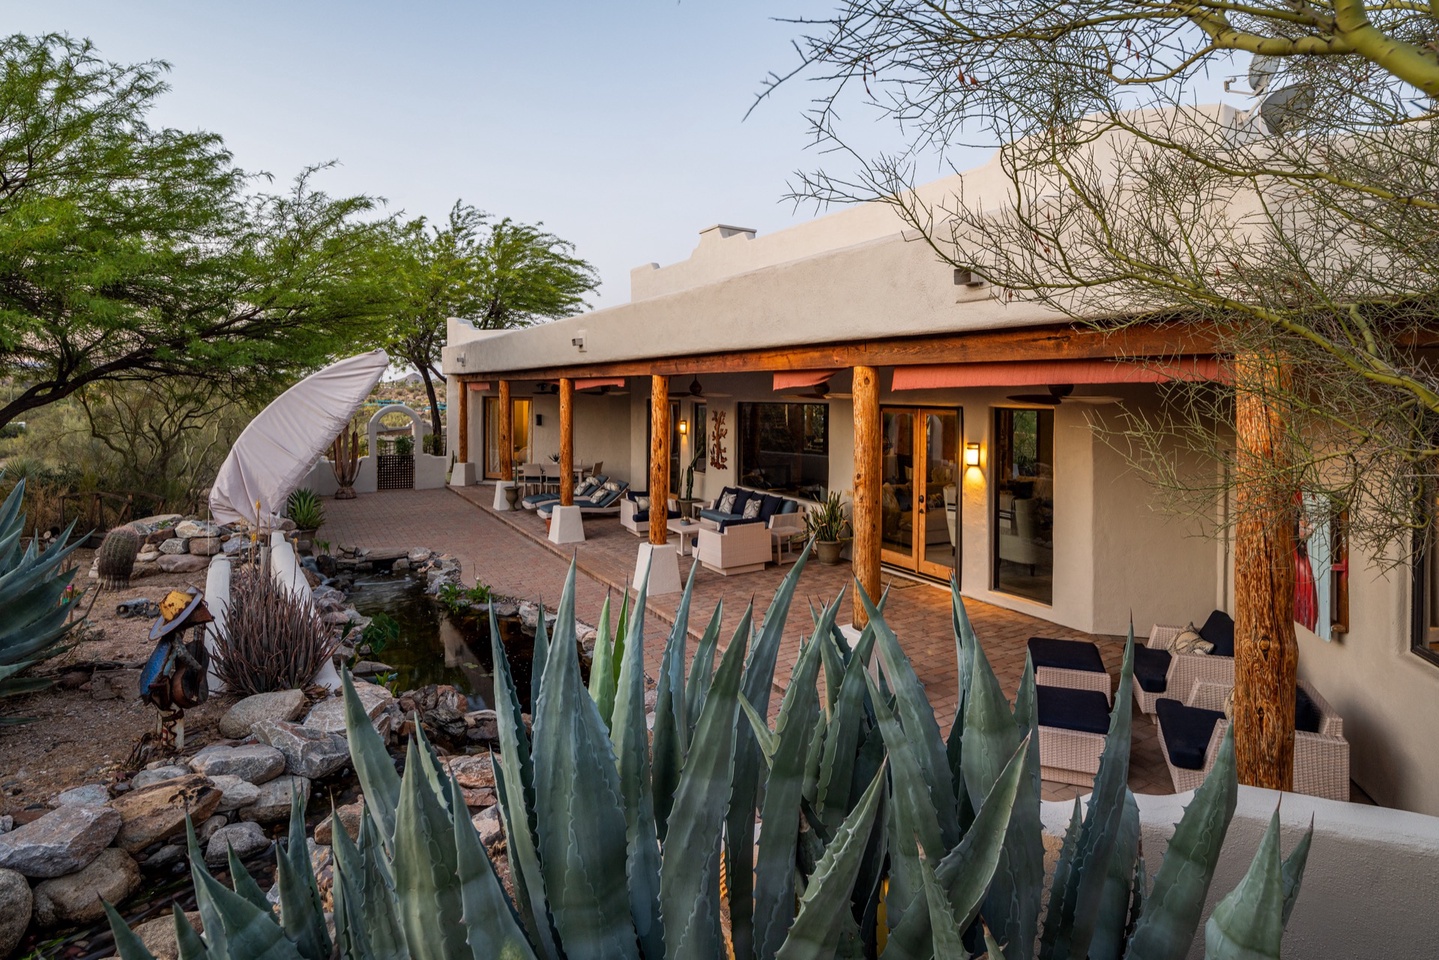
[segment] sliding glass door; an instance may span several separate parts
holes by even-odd
[[[958,488],[958,459],[963,426],[959,410],[887,407],[882,409],[883,474],[882,479],[881,523],[882,559],[886,563],[926,575],[947,579],[958,568],[961,527]]]
[[[501,474],[501,453],[499,443],[500,402],[497,396],[486,396],[484,400],[485,448],[484,475],[486,479],[498,479]],[[513,398],[511,402],[512,416],[512,448],[509,455],[517,462],[528,462],[531,458],[530,449],[531,400],[527,398]]]

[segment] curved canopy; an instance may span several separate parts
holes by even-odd
[[[299,382],[269,404],[242,432],[218,472],[208,500],[213,517],[220,522],[244,521],[257,526],[270,526],[281,514],[288,497],[347,424],[390,364],[387,353],[379,349],[337,362]]]

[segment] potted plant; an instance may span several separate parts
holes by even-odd
[[[695,467],[705,455],[705,451],[702,447],[697,449],[685,472],[684,495],[677,501],[683,519],[689,520],[693,518],[693,506],[697,501],[693,494]]]
[[[307,541],[311,540],[314,534],[324,521],[324,511],[318,496],[309,488],[300,488],[293,491],[288,498],[286,514],[296,527],[296,537],[302,549],[308,549]]]
[[[815,542],[816,556],[820,563],[832,565],[840,563],[844,545],[851,535],[850,521],[845,515],[840,495],[836,492],[830,492],[820,504],[806,513],[805,524],[808,534]]]

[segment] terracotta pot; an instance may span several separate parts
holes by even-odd
[[[822,564],[831,565],[837,565],[841,563],[845,542],[838,540],[833,541],[815,540],[815,552],[817,560]]]

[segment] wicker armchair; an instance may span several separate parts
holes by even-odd
[[[772,557],[772,543],[769,526],[759,523],[746,523],[727,526],[723,531],[704,529],[698,531],[696,555],[704,567],[722,575],[741,574],[762,570]]]
[[[1343,720],[1312,686],[1302,680],[1298,683],[1318,713],[1317,733],[1296,729],[1292,792],[1344,801],[1350,799],[1349,746],[1343,735]],[[1204,753],[1203,766],[1197,769],[1179,766],[1173,761],[1162,723],[1160,743],[1176,793],[1196,789],[1213,767],[1229,723],[1222,715],[1215,724]],[[1193,684],[1184,706],[1206,711],[1221,711],[1233,684],[1200,681]]]
[[[1132,688],[1136,704],[1142,712],[1153,717],[1159,698],[1183,699],[1197,682],[1216,683],[1230,688],[1234,682],[1234,657],[1213,654],[1179,653],[1169,649],[1186,626],[1154,625],[1145,646],[1150,650],[1167,652],[1170,657],[1163,690],[1144,690],[1137,675]],[[1136,673],[1140,673],[1140,664],[1136,658]]]

